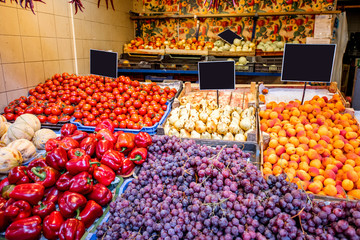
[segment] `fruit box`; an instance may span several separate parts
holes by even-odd
[[[177,49],[165,49],[165,54],[167,54],[172,55],[170,54],[177,55],[197,55],[204,56],[208,55],[208,50],[193,50]]]
[[[235,91],[241,93],[243,97],[240,101],[240,107],[244,109],[250,107],[248,106],[253,106],[255,109],[255,116],[256,120],[255,127],[256,127],[254,131],[248,133],[247,142],[258,142],[259,138],[258,133],[259,120],[256,105],[256,83],[252,82],[250,86],[248,85],[236,85],[236,90]],[[172,105],[172,109],[180,106],[180,102],[181,98],[195,92],[200,92],[199,88],[199,84],[192,84],[188,82],[184,86],[183,90],[177,99],[175,99]],[[163,123],[158,125],[157,132],[158,135],[165,135],[164,127],[167,121],[170,114],[169,114]],[[205,90],[200,93],[205,93],[205,96],[210,93],[213,95],[217,91],[211,91]],[[215,140],[211,139],[208,141],[223,141],[221,140]],[[234,91],[232,90],[225,90],[228,91]],[[192,101],[198,101],[197,99]]]
[[[261,83],[259,83],[258,97],[259,107],[260,109],[264,109],[266,104],[271,101],[280,102],[288,102],[296,99],[301,100],[303,94],[304,84],[270,84],[264,85]],[[328,86],[307,86],[306,88],[305,97],[304,101],[310,100],[316,95],[321,96],[326,96],[330,98],[335,94],[339,95],[343,104],[344,104],[345,108],[350,108],[350,103],[345,100],[345,99],[337,87],[337,84],[333,82]],[[267,89],[268,93],[267,94],[263,93],[264,89]]]

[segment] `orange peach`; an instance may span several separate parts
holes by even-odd
[[[280,145],[281,146],[277,146],[275,150],[275,151],[278,156],[281,156],[284,152],[285,154],[286,150],[285,147],[284,147]]]
[[[302,180],[296,182],[296,184],[297,184],[299,189],[302,189],[306,191],[310,183],[309,181],[300,181]]]
[[[298,138],[296,137],[290,137],[289,140],[290,144],[291,143],[296,147],[300,144]]]
[[[358,174],[353,170],[351,170],[346,173],[347,178],[353,182],[357,182],[359,179]]]
[[[340,196],[345,197],[346,196],[344,190],[341,185],[336,185],[336,188],[338,193],[337,197],[339,194]]]
[[[288,165],[288,167],[294,169],[294,170],[298,169],[299,164],[295,161],[290,161]]]
[[[313,178],[314,183],[315,181],[319,181],[319,182],[323,183],[325,179],[322,175],[319,175]]]
[[[275,149],[278,145],[278,141],[275,139],[271,139],[269,143],[269,147],[274,148]]]
[[[309,167],[314,167],[318,169],[320,169],[322,166],[321,161],[319,159],[315,159],[311,161],[309,165],[311,166]]]
[[[346,173],[350,171],[351,171],[355,170],[352,168],[354,167],[349,164],[345,164],[342,168],[342,170]]]
[[[303,156],[305,153],[304,149],[300,147],[297,147],[296,150],[296,154],[299,156]]]
[[[295,147],[290,147],[286,148],[286,153],[290,155],[297,153],[296,152],[296,151]]]
[[[344,145],[345,145],[343,141],[339,140],[336,140],[333,144],[334,148],[340,149],[344,147]]]
[[[300,136],[299,138],[299,142],[302,144],[308,144],[309,142],[309,141],[308,137],[304,136]]]
[[[347,159],[344,164],[349,165],[353,167],[355,167],[356,166],[356,162],[355,161],[351,159]]]
[[[342,187],[347,191],[351,191],[353,189],[354,185],[354,184],[351,180],[347,179],[344,179],[342,182]]]
[[[343,148],[346,153],[353,152],[354,152],[355,149],[354,148],[350,143],[346,143],[344,146],[344,148]]]
[[[272,119],[278,118],[278,112],[272,111],[274,112],[271,112],[269,116],[271,120]]]
[[[268,160],[271,164],[275,164],[278,160],[278,156],[275,154],[271,154],[268,156]]]
[[[303,151],[308,151],[309,150],[309,146],[306,144],[300,144],[299,147],[303,149],[305,150]]]
[[[273,173],[271,169],[266,167],[264,168],[263,169],[263,174],[266,175],[272,175]]]
[[[318,153],[313,149],[309,149],[308,152],[308,154],[307,154],[310,160],[312,160],[318,158]]]
[[[282,137],[286,137],[286,131],[284,129],[280,129],[282,130],[279,130],[278,135],[279,138]],[[279,139],[277,140],[280,142]],[[281,144],[284,145],[286,144]]]
[[[300,180],[305,181],[310,181],[311,177],[310,175],[303,170],[297,170],[296,175]]]
[[[315,194],[319,193],[321,191],[322,187],[322,184],[321,186],[317,180],[316,182],[310,183],[309,187],[308,185],[308,190]]]
[[[296,136],[296,130],[292,128],[290,128],[286,130],[286,133],[288,137],[292,137]]]
[[[330,178],[334,180],[336,179],[336,174],[331,170],[328,169],[324,171],[324,177],[326,178]]]
[[[354,189],[356,190],[352,190],[347,193],[348,195],[349,196],[350,196],[355,199],[358,200],[360,199],[360,190],[358,189]]]
[[[308,163],[304,162],[300,162],[299,164],[299,168],[300,170],[304,170],[306,173],[309,169],[309,167]]]
[[[284,146],[288,143],[288,138],[284,136],[283,137],[279,137],[278,141],[279,143],[280,144]]]
[[[324,148],[321,144],[317,144],[312,148],[317,151],[318,154],[322,154],[324,152]]]
[[[331,196],[336,196],[337,192],[337,190],[335,186],[333,185],[329,185],[325,186],[323,190],[326,195]]]
[[[324,180],[324,184],[325,186],[330,185],[334,185],[335,187],[336,183],[335,180],[331,178],[327,178]]]
[[[310,161],[308,157],[306,156],[308,155],[303,155],[305,156],[301,156],[300,159],[301,162],[306,162],[308,165],[310,162]]]
[[[277,162],[277,163],[281,168],[285,168],[288,167],[288,161],[284,159],[279,159]]]
[[[273,169],[273,174],[276,176],[280,175],[282,172],[283,171],[281,167],[279,166],[275,166]]]
[[[315,139],[310,139],[309,143],[308,144],[309,147],[312,148],[316,145],[317,145],[317,141],[313,140]]]
[[[315,167],[310,167],[308,171],[309,175],[313,177],[315,177],[319,175],[319,169]]]
[[[293,161],[299,163],[300,161],[300,156],[296,154],[294,154],[290,156],[290,161]]]

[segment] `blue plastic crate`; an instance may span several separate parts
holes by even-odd
[[[158,126],[163,124],[168,116],[171,110],[171,104],[169,101],[165,104],[167,105],[167,109],[159,122],[154,125],[150,127],[144,127],[140,129],[131,129],[119,128],[115,128],[115,132],[117,131],[121,131],[125,132],[132,133],[136,134],[140,132],[146,132],[150,134],[151,135],[155,135],[157,131],[157,128]],[[82,131],[88,131],[93,132],[95,129],[95,127],[89,126],[84,126],[83,124],[76,122],[75,123],[75,118],[72,118],[69,122],[77,126],[78,129]]]

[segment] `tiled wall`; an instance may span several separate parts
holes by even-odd
[[[13,1],[8,0],[5,4],[0,2],[0,111],[9,102],[22,95],[27,95],[27,90],[55,74],[65,72],[74,73],[76,65],[72,31],[72,22],[68,0],[45,0],[46,4],[35,2],[36,16],[29,10],[23,9]],[[85,10],[74,16],[74,26],[78,72],[80,74],[89,74],[89,49],[112,50],[121,53],[124,43],[130,41],[134,36],[133,22],[129,18],[129,12],[132,8],[132,0],[114,0],[116,11],[106,10],[105,0],[101,0],[101,7],[97,9],[97,0],[82,0]]]

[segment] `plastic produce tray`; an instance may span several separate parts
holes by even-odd
[[[137,134],[137,133],[142,132],[146,132],[150,134],[151,135],[155,135],[157,131],[157,128],[158,126],[163,124],[168,116],[171,110],[171,106],[170,102],[167,102],[166,105],[168,106],[167,109],[162,117],[160,121],[151,127],[144,127],[140,129],[131,129],[119,128],[115,128],[115,131],[120,131]],[[76,122],[75,123],[75,118],[73,118],[69,121],[73,124],[77,126],[78,130],[89,132],[93,132],[95,131],[95,127],[89,126],[84,126],[83,124]]]
[[[256,72],[272,72],[281,73],[282,67],[282,57],[264,57],[256,56],[255,71]]]

